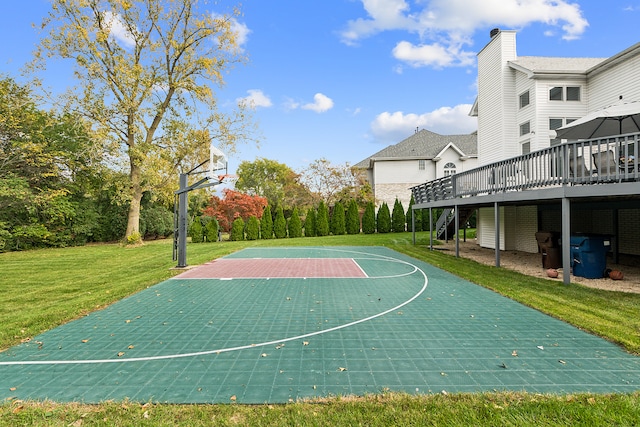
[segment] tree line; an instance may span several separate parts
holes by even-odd
[[[396,198],[392,211],[385,201],[376,209],[373,201],[366,202],[364,209],[360,209],[355,199],[350,199],[346,206],[340,201],[329,207],[322,199],[316,207],[310,207],[305,211],[301,211],[295,206],[287,217],[281,204],[274,210],[264,197],[243,195],[229,189],[230,200],[236,200],[240,197],[251,200],[231,206],[221,203],[233,212],[219,209],[219,200],[212,199],[211,204],[203,210],[203,214],[195,217],[189,228],[189,234],[193,243],[220,241],[220,232],[224,229],[228,230],[229,239],[234,241],[245,240],[272,239],[341,235],[367,234],[412,231],[415,225],[415,231],[430,230],[428,211],[424,216],[422,210],[412,211],[413,197],[406,212],[400,201]],[[253,205],[248,210],[246,205]]]

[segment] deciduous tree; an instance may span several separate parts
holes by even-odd
[[[265,198],[258,196],[252,196],[230,189],[223,190],[224,195],[224,199],[221,199],[217,196],[212,196],[209,205],[203,210],[203,214],[216,218],[219,222],[221,228],[226,231],[229,231],[234,220],[239,217],[248,220],[249,217],[254,216],[260,218],[267,203]]]
[[[288,209],[298,205],[303,206],[310,206],[313,202],[313,198],[310,192],[300,181],[300,175],[296,173],[289,167],[285,164],[272,160],[264,158],[259,158],[252,162],[246,161],[241,162],[236,171],[238,178],[235,184],[236,189],[252,195],[258,195],[266,198],[271,206],[277,206],[282,205],[284,209]]]
[[[44,68],[47,58],[61,58],[73,63],[79,84],[66,98],[70,111],[78,111],[91,120],[94,128],[103,137],[104,149],[113,155],[124,154],[123,167],[128,171],[130,204],[126,234],[127,239],[139,232],[140,204],[143,193],[149,189],[166,187],[167,179],[175,179],[175,171],[190,169],[185,163],[190,159],[198,162],[207,157],[209,144],[216,139],[223,150],[231,151],[239,139],[247,140],[251,133],[246,109],[242,105],[230,112],[222,112],[213,88],[224,84],[223,77],[230,67],[245,60],[235,27],[239,12],[235,10],[218,13],[205,9],[205,2],[194,0],[51,0],[51,12],[42,25],[48,33],[36,52],[35,69]]]

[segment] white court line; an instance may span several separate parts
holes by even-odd
[[[354,258],[351,258],[351,260],[360,270],[364,276],[364,278],[369,278],[369,276],[366,272]]]
[[[86,364],[121,363],[134,362],[141,362],[183,358],[217,354],[278,344],[302,339],[335,331],[366,322],[393,312],[417,299],[427,288],[428,283],[428,279],[424,271],[412,263],[388,256],[355,251],[349,251],[337,249],[337,251],[357,253],[377,257],[371,259],[384,259],[412,266],[414,269],[411,274],[417,271],[421,273],[424,279],[424,283],[421,289],[411,298],[392,308],[368,317],[327,329],[282,339],[253,344],[227,348],[180,354],[121,359],[68,360],[46,361],[14,361],[0,362],[0,366],[21,365],[53,365]]]

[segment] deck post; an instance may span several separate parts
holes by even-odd
[[[561,202],[562,222],[561,226],[562,226],[561,240],[563,277],[563,283],[566,285],[570,284],[570,265],[571,261],[570,246],[570,227],[571,223],[570,218],[570,201],[567,197],[563,197]]]
[[[429,211],[429,222],[430,240],[430,250],[433,251],[433,235],[432,231],[433,227],[432,218],[432,209],[430,206]]]
[[[454,205],[454,209],[455,215],[454,213],[455,228],[454,226],[455,234],[455,254],[456,258],[459,258],[459,210],[457,204],[455,207]]]
[[[499,206],[498,202],[494,202],[494,209],[495,231],[495,263],[496,267],[500,267],[500,217]]]
[[[416,243],[415,218],[415,215],[416,211],[412,206],[411,210],[412,209],[411,213],[412,213],[412,240],[414,247]]]

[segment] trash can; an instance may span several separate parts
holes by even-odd
[[[607,252],[610,248],[610,243],[607,236],[599,235],[574,235],[570,237],[570,245],[571,261],[573,268],[573,275],[586,278],[603,278],[606,267],[606,256]]]
[[[558,244],[559,237],[559,233],[547,231],[540,231],[535,233],[536,239],[538,243],[539,251],[542,255],[542,266],[547,269],[552,268],[562,268],[562,263],[561,250]]]

